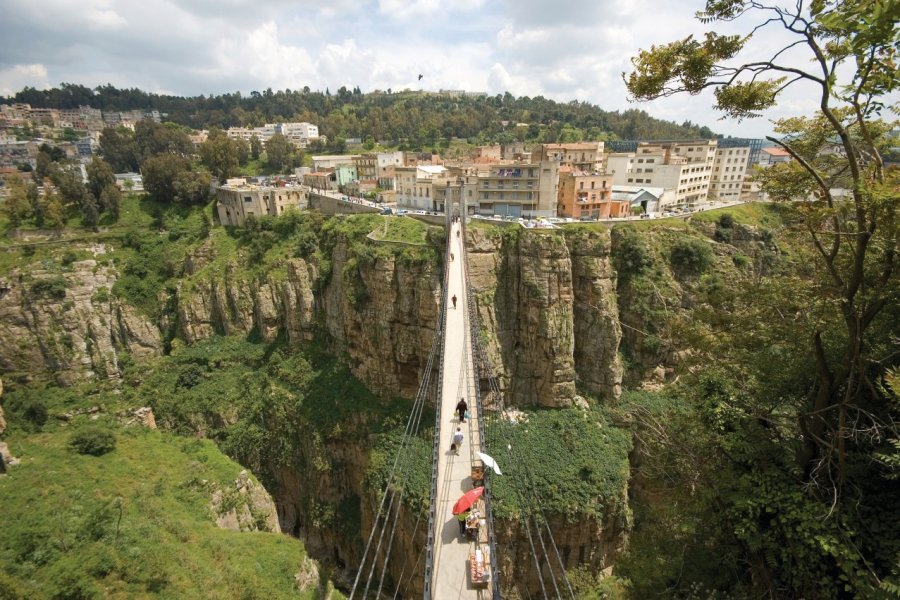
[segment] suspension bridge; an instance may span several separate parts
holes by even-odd
[[[503,399],[478,337],[479,325],[467,268],[465,218],[451,209],[446,215],[446,242],[440,320],[402,441],[398,449],[376,513],[349,598],[402,598],[401,590],[420,589],[424,600],[460,599],[501,600],[500,564],[491,501],[491,477],[500,476],[490,465],[490,447],[503,442],[503,429],[512,425],[502,419]],[[519,506],[524,508],[518,522],[528,541],[527,552],[517,552],[519,557],[528,557],[528,564],[519,567],[539,589],[538,598],[575,598],[526,464],[503,466]],[[425,527],[425,541],[414,564],[402,565],[399,577],[388,575],[410,465],[414,459],[414,438],[420,434],[425,403],[435,406],[435,431],[432,444],[430,500],[426,514],[419,514],[411,537],[415,539],[420,526]],[[485,422],[493,418],[497,439],[486,439]],[[491,415],[485,413],[482,390],[493,402]],[[467,415],[458,414],[459,400],[465,400]],[[410,585],[417,577],[419,585]]]

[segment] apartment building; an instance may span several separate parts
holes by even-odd
[[[710,182],[709,191],[709,201],[738,201],[741,196],[743,182],[747,171],[751,153],[751,147],[732,147],[724,148],[720,147],[716,150]]]
[[[537,160],[551,161],[552,160],[559,161],[562,166],[570,166],[582,172],[601,172],[605,170],[604,156],[604,145],[603,141],[593,142],[563,143],[555,144],[542,144],[537,154]]]
[[[308,209],[308,192],[305,188],[298,186],[272,187],[247,184],[244,179],[233,179],[216,190],[217,202],[217,210],[219,221],[222,225],[243,225],[249,216],[279,215],[289,208]]]
[[[557,212],[558,216],[586,220],[625,217],[630,214],[630,204],[626,201],[614,200],[612,196],[613,180],[612,176],[595,172],[585,172],[570,166],[560,166],[559,171],[558,202]]]
[[[516,218],[523,217],[530,218],[555,216],[558,202],[559,163],[555,161],[542,161],[538,162],[496,164],[480,166],[477,176],[477,190],[475,200],[478,214],[489,216],[495,215]]]
[[[443,176],[447,169],[441,165],[420,165],[414,166],[395,167],[396,189],[396,201],[399,208],[417,210],[438,211],[438,206],[434,197],[434,187],[436,183],[446,185],[446,180],[443,180]]]
[[[637,185],[659,187],[676,191],[671,203],[679,206],[690,207],[698,206],[707,202],[710,183],[717,145],[716,140],[695,140],[691,141],[661,142],[640,142],[635,152],[613,153],[607,155],[607,171],[612,174],[616,185]]]
[[[337,190],[337,184],[336,175],[333,169],[328,170],[316,171],[303,174],[302,180],[304,185],[317,190]]]
[[[362,180],[377,179],[378,177],[378,164],[377,155],[373,153],[368,153],[356,156],[353,159],[354,166],[356,167],[358,179]]]
[[[254,136],[262,142],[269,140],[272,136],[278,133],[282,135],[292,144],[303,148],[307,147],[309,142],[320,137],[317,126],[306,122],[290,122],[286,123],[268,123],[260,127],[253,128],[235,127],[229,128],[226,132],[229,138],[249,141]]]

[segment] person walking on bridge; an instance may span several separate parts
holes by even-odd
[[[467,404],[464,398],[461,398],[457,405],[455,409],[459,416],[459,423],[465,423],[465,417],[467,410]]]
[[[457,296],[454,294],[451,299],[452,301],[453,307],[455,310],[457,303]]]
[[[456,455],[459,455],[464,436],[459,426],[456,431],[453,435],[451,449],[455,451]]]

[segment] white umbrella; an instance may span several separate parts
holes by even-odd
[[[486,466],[492,468],[497,475],[503,475],[496,461],[490,456],[481,452],[476,453]]]

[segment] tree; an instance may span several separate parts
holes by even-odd
[[[751,21],[744,36],[707,33],[702,40],[688,38],[640,52],[625,83],[635,99],[643,100],[713,89],[717,108],[732,119],[754,118],[777,104],[785,90],[800,85],[813,92],[818,104],[818,114],[777,122],[780,138],[768,138],[791,155],[793,162],[759,174],[763,186],[775,200],[791,200],[816,267],[814,283],[805,291],[811,303],[798,312],[808,340],[807,357],[812,368],[805,394],[783,388],[780,409],[790,406],[793,412],[779,415],[777,429],[769,422],[768,436],[788,436],[803,493],[794,488],[794,498],[816,498],[825,505],[818,512],[829,517],[830,534],[843,541],[855,534],[848,523],[864,509],[875,510],[865,492],[880,475],[868,467],[881,439],[896,433],[890,407],[877,380],[894,359],[886,362],[876,350],[890,334],[872,325],[892,321],[882,313],[898,301],[897,174],[885,170],[881,156],[887,126],[879,121],[886,97],[896,90],[897,21],[900,17],[900,3],[859,0],[782,4],[737,0],[708,0],[698,19],[707,24]],[[833,555],[832,567],[851,590],[866,596],[885,573],[884,566],[858,545],[840,544],[826,549],[819,536],[820,562]],[[792,41],[766,50],[768,58],[740,61],[756,33],[765,28],[780,28]],[[818,582],[796,576],[796,590],[813,590]],[[834,193],[837,186],[851,190],[846,200]],[[773,551],[779,541],[766,548],[757,542],[756,552]],[[759,560],[759,575],[768,570],[765,560]],[[772,582],[779,578],[769,573],[758,580]],[[788,501],[784,496],[771,500],[774,505]],[[808,60],[795,60],[802,51]]]
[[[117,222],[120,215],[120,211],[121,193],[118,187],[114,183],[105,187],[99,196],[99,200],[104,212],[111,218],[113,222]]]
[[[2,205],[3,210],[12,226],[19,227],[23,221],[32,215],[32,208],[27,198],[25,184],[17,177],[12,177],[7,180],[10,189],[9,194],[6,200]]]
[[[287,139],[282,134],[276,133],[265,144],[267,159],[267,164],[270,169],[276,172],[282,172],[289,159],[291,151],[291,146]]]
[[[119,173],[126,172],[134,172],[138,170],[139,164],[137,157],[137,147],[134,140],[134,133],[126,128],[106,128],[101,132],[100,141],[100,153],[114,171]]]
[[[146,160],[142,168],[143,183],[146,190],[155,201],[169,203],[176,201],[175,179],[181,173],[189,170],[189,165],[187,159],[173,154],[163,153]]]
[[[255,160],[259,159],[260,154],[262,150],[262,143],[259,139],[257,135],[253,134],[250,139],[250,145],[251,159]]]
[[[235,140],[231,140],[221,129],[213,128],[210,132],[207,140],[201,144],[200,149],[201,159],[206,167],[222,182],[238,172],[239,160],[239,149]]]
[[[99,210],[94,196],[88,193],[84,195],[81,203],[82,223],[87,227],[95,227],[99,221]]]
[[[102,192],[107,186],[115,184],[115,176],[111,167],[107,162],[100,158],[95,158],[88,164],[86,168],[88,179],[88,188],[95,198],[99,199]]]
[[[202,205],[209,201],[211,177],[208,172],[201,171],[197,172],[189,171],[183,171],[175,177],[173,184],[175,201],[181,204],[196,205]]]
[[[61,229],[67,224],[67,215],[63,203],[58,195],[54,193],[46,197],[44,207],[44,222],[45,226],[54,229]]]

